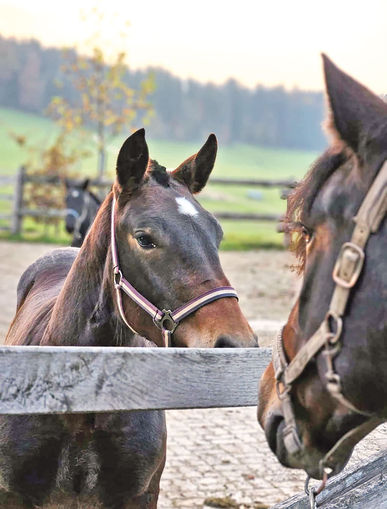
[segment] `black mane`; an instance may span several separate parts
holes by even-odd
[[[294,222],[295,220],[302,221],[309,213],[317,195],[328,178],[349,159],[348,150],[337,151],[331,148],[329,148],[322,154],[312,166],[304,178],[298,184],[289,197],[286,218],[288,223]]]
[[[291,251],[295,253],[299,263],[293,267],[298,273],[302,273],[305,265],[306,247],[305,239],[302,233],[302,227],[306,223],[313,204],[319,192],[324,184],[332,174],[350,160],[351,155],[348,149],[344,148],[338,149],[334,147],[330,147],[323,153],[311,167],[304,179],[300,181],[288,198],[287,205],[287,210],[285,218],[285,230],[292,235],[290,246]]]

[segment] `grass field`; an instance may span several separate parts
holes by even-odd
[[[215,169],[212,175],[217,177],[270,179],[301,178],[317,155],[313,152],[263,148],[240,144],[235,144],[230,146],[220,146]],[[57,128],[49,119],[13,110],[0,108],[0,174],[12,174],[21,164],[25,164],[38,155],[27,148],[19,147],[10,134],[25,136],[30,146],[46,148],[55,136]],[[269,213],[284,213],[285,202],[280,199],[280,189],[259,190],[259,196],[251,197],[252,189],[211,184],[198,196],[203,205],[213,212],[225,211],[232,212]],[[222,225],[225,233],[222,249],[243,249],[257,247],[273,247],[282,245],[282,236],[276,232],[274,223],[223,221]],[[151,157],[168,168],[174,168],[189,156],[197,151],[205,140],[196,143],[174,142],[147,138]],[[36,230],[36,225],[27,219],[25,223],[25,231],[23,238],[64,242],[69,240],[65,233]],[[113,179],[116,155],[125,135],[112,140],[108,148],[108,176]],[[82,160],[76,170],[80,175],[96,176],[96,156]],[[87,141],[87,148],[94,153],[96,145],[94,137],[91,133]],[[0,211],[9,204],[0,203]]]

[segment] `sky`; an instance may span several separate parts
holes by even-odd
[[[84,41],[92,35],[96,25],[91,9],[96,6],[103,15],[100,32],[104,48],[112,53],[122,49],[128,51],[130,67],[137,68],[152,66],[162,67],[183,78],[193,78],[203,82],[221,83],[232,77],[249,88],[260,84],[268,86],[282,85],[289,89],[296,88],[320,91],[323,87],[320,52],[325,52],[341,68],[378,93],[387,93],[387,0],[201,0],[125,0],[68,0],[61,2],[42,0],[0,0],[0,34],[20,38],[35,37],[45,46],[74,46],[85,48]]]

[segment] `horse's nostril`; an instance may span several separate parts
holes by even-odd
[[[238,342],[227,336],[220,336],[216,341],[214,347],[217,348],[234,348],[240,346]]]

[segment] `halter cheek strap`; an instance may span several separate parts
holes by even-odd
[[[133,333],[138,334],[130,324],[126,318],[122,298],[122,291],[135,302],[135,303],[151,316],[156,327],[160,329],[162,333],[164,347],[171,346],[171,337],[182,320],[202,307],[212,302],[221,298],[232,297],[239,299],[234,288],[229,286],[217,287],[204,293],[182,305],[173,311],[165,309],[159,309],[136,290],[125,278],[120,270],[115,232],[115,216],[116,200],[113,196],[111,218],[111,250],[112,256],[114,285],[116,292],[118,310],[123,321],[126,325]]]

